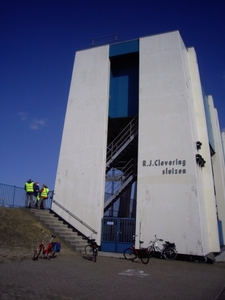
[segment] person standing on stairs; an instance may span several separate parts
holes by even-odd
[[[43,205],[43,209],[45,209],[45,202],[48,198],[49,191],[48,187],[44,184],[43,183],[42,188],[39,193],[40,198],[38,202],[38,209],[40,209],[41,205]]]

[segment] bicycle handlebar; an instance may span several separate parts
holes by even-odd
[[[157,235],[155,235],[155,240],[163,242],[162,241],[164,240],[162,239],[157,238]]]
[[[149,243],[149,244],[152,243],[159,241],[162,242],[165,240],[157,238],[157,235],[155,235],[155,238],[152,242],[152,239]]]
[[[47,234],[44,230],[40,229],[45,235],[45,237],[51,236],[52,238],[56,238],[56,236],[55,235],[51,235]]]

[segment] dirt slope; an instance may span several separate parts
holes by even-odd
[[[34,251],[38,244],[43,238],[43,233],[40,231],[43,230],[48,233],[51,233],[42,223],[38,222],[30,212],[29,209],[11,208],[0,207],[0,263],[5,262],[11,261],[15,261],[27,259],[31,259],[33,255]],[[68,254],[70,251],[57,237],[55,240],[61,242],[62,247],[61,251],[58,255]]]

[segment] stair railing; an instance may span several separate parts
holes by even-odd
[[[133,157],[122,169],[118,170],[119,173],[120,174],[115,176],[116,182],[120,182],[122,183],[126,181],[129,177],[135,173],[136,173],[136,169],[137,167],[135,163],[135,159]],[[107,193],[109,194],[112,189],[112,183],[111,181],[107,183],[105,187],[105,193]],[[121,185],[119,185],[117,189],[121,187]],[[107,181],[107,176],[106,179]],[[116,188],[115,191],[116,193]]]
[[[122,146],[132,141],[137,134],[138,132],[138,116],[135,117],[135,118],[131,120],[131,121],[118,135],[107,147],[106,167],[108,167],[113,160],[122,152],[123,148]]]
[[[135,180],[137,172],[137,167],[136,160],[132,158],[120,171],[121,176],[117,176],[118,179],[117,182],[122,184],[114,185],[114,192],[109,199],[106,200],[104,206],[104,212],[106,212],[110,207],[120,196],[131,183]],[[105,194],[110,194],[111,186],[112,183],[110,182],[106,185],[105,190]]]
[[[68,210],[63,206],[55,200],[53,198],[52,202],[54,203],[67,213],[83,225],[90,230],[95,234],[97,234],[97,231],[95,230],[90,226],[79,218],[73,214],[73,213]]]

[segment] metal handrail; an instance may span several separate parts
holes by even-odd
[[[114,33],[114,34],[105,35],[105,36],[96,37],[91,39],[91,45],[92,47],[101,45],[106,44],[111,44],[121,42],[123,42],[123,40],[118,33]]]
[[[129,177],[135,173],[136,167],[134,158],[132,158],[120,171],[120,175],[117,176],[117,182],[122,181],[120,182],[125,182]],[[110,182],[106,185],[105,189],[105,193],[108,193],[111,188],[111,182]],[[118,190],[120,187],[121,186],[118,186]],[[116,192],[115,190],[114,192]]]
[[[125,189],[131,184],[133,183],[136,178],[136,174],[133,173],[132,175],[130,172],[129,176],[127,176],[125,181],[123,181],[123,183],[120,187],[110,198],[105,201],[104,208],[104,212],[106,212],[112,205],[120,196]]]
[[[0,183],[0,206],[9,207],[13,207],[24,208],[26,205],[26,191],[23,189],[25,188]],[[49,196],[47,200],[45,200],[45,207],[47,210],[50,209],[52,200],[52,196],[54,192],[55,191],[50,191],[49,194]]]
[[[135,118],[131,120],[131,121],[118,135],[107,147],[107,158],[106,162],[108,166],[109,163],[111,159],[112,160],[116,152],[127,142],[132,140],[137,132],[138,126],[138,116],[135,117]]]
[[[105,198],[104,211],[105,213],[113,203],[119,198],[121,193],[134,181],[136,177],[137,165],[134,158],[132,158],[124,167],[121,171],[122,175],[118,176],[119,180],[117,180],[121,182],[120,186],[119,184],[114,191],[114,193],[106,200]],[[108,188],[109,186],[108,184],[105,189],[105,196],[109,190]]]
[[[79,222],[94,233],[95,234],[97,234],[97,231],[95,230],[90,226],[79,218],[72,213],[59,203],[55,200],[53,198],[52,202],[53,202],[57,205],[63,210]]]

